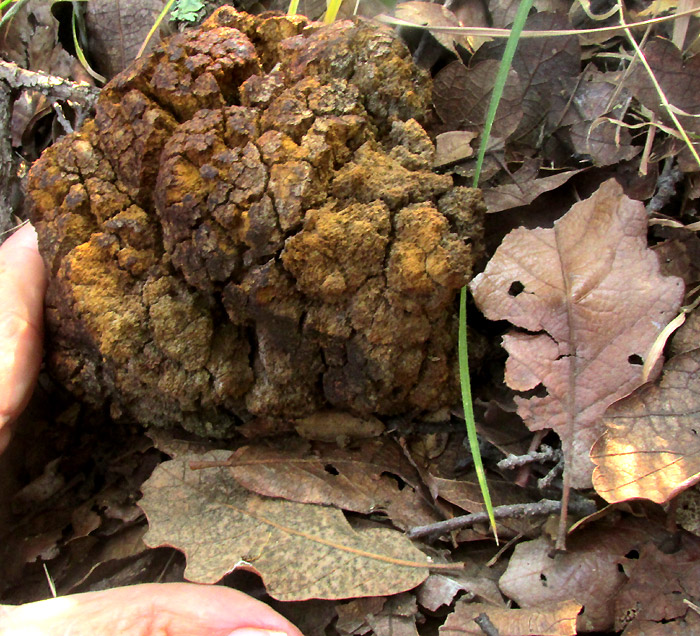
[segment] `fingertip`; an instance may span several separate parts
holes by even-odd
[[[38,237],[35,229],[31,223],[27,222],[21,226],[5,241],[4,245],[15,247],[24,247],[38,251]]]

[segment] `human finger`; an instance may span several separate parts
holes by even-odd
[[[0,636],[127,636],[302,636],[300,631],[270,607],[238,591],[223,586],[209,586],[184,583],[143,584],[102,591],[66,596],[14,607],[0,605]]]
[[[9,442],[9,424],[26,406],[39,371],[42,354],[43,305],[47,279],[44,264],[38,250],[36,233],[33,227],[27,223],[0,246],[0,454]]]

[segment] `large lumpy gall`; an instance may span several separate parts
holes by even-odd
[[[453,186],[452,178],[431,172],[434,147],[420,123],[429,109],[429,78],[412,65],[409,53],[390,32],[362,20],[321,27],[300,17],[251,16],[223,7],[198,29],[175,36],[111,81],[101,94],[95,120],[50,148],[33,167],[29,179],[30,211],[51,276],[47,310],[49,364],[56,377],[84,400],[110,404],[114,412],[150,425],[180,424],[199,433],[227,435],[236,421],[255,415],[293,419],[332,407],[363,415],[432,412],[455,401],[455,294],[470,278],[472,261],[480,243],[483,204],[475,190]]]

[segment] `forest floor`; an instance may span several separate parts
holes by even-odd
[[[461,406],[439,421],[386,418],[383,434],[348,440],[341,423],[325,420],[320,429],[290,429],[285,437],[226,447],[178,432],[147,431],[81,405],[44,373],[0,468],[0,603],[20,603],[50,597],[48,575],[60,595],[142,582],[194,581],[231,585],[271,604],[309,635],[425,636],[620,633],[626,636],[700,634],[700,417],[700,313],[694,311],[700,277],[700,141],[700,20],[686,11],[697,4],[659,0],[597,6],[566,0],[536,0],[523,36],[518,46],[494,123],[479,182],[486,204],[485,253],[470,284],[468,314],[472,393],[481,450],[497,520],[498,544],[494,539],[469,451]],[[0,225],[3,231],[22,219],[22,178],[44,148],[86,119],[101,83],[95,76],[113,77],[135,56],[163,5],[163,0],[88,1],[82,53],[95,65],[88,71],[79,61],[62,3],[29,0],[0,33],[1,82],[11,83],[11,115],[6,123],[14,173],[10,200],[17,214]],[[419,64],[433,75],[433,103],[425,118],[437,148],[435,170],[471,186],[478,146],[504,45],[503,33],[478,29],[508,29],[518,5],[500,0],[460,0],[447,6],[409,1],[391,9],[372,1],[358,5],[362,16],[430,25],[432,34],[403,26],[398,30]],[[287,545],[291,552],[268,571],[261,557],[255,568],[239,569],[217,549],[233,541],[231,526],[263,524],[269,544]],[[49,74],[66,80],[64,95],[21,88],[9,75],[15,63],[41,85]],[[174,5],[183,28],[219,3],[182,1]],[[299,10],[317,19],[326,4],[309,0]],[[203,501],[200,491],[226,481],[219,498]],[[198,524],[197,557],[185,530]],[[287,9],[264,0],[244,10]],[[235,545],[241,560],[263,547]],[[474,26],[470,32],[440,31],[439,27]],[[300,571],[323,584],[299,584]]]

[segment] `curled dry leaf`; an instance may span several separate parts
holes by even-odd
[[[542,194],[559,187],[582,170],[573,170],[562,172],[537,179],[541,162],[535,159],[527,159],[519,169],[511,175],[513,182],[490,188],[484,189],[484,200],[487,206],[487,212],[492,213],[498,212],[529,204]]]
[[[485,270],[470,285],[477,305],[490,320],[506,320],[532,333],[512,332],[502,339],[509,355],[506,367],[506,383],[518,392],[544,387],[546,396],[516,397],[519,414],[531,430],[553,428],[562,439],[573,488],[590,487],[593,467],[588,452],[603,430],[600,419],[608,406],[640,386],[643,359],[661,328],[674,317],[682,299],[684,285],[680,278],[661,276],[657,257],[646,245],[647,216],[643,205],[624,196],[621,188],[613,179],[603,184],[592,197],[577,204],[550,229],[517,229],[508,234]]]
[[[230,471],[236,481],[250,490],[263,496],[284,498],[293,501],[326,505],[365,514],[383,512],[401,529],[435,522],[444,519],[422,492],[416,470],[408,461],[397,444],[389,439],[368,440],[354,449],[342,449],[330,444],[317,444],[313,447],[286,441],[282,449],[262,446],[247,446],[238,450],[231,459]]]
[[[475,621],[482,613],[487,616],[499,634],[511,636],[528,636],[534,634],[541,636],[572,636],[576,634],[576,618],[582,606],[574,601],[563,601],[532,609],[507,609],[479,603],[458,603],[454,612],[449,615],[445,623],[439,630],[440,636],[483,636],[484,632]]]
[[[460,573],[455,575],[431,574],[416,592],[418,604],[432,612],[439,610],[441,606],[451,606],[458,594],[465,592],[469,601],[476,597],[494,606],[506,606],[495,582],[485,576],[464,573]]]
[[[333,599],[394,594],[416,587],[428,576],[431,561],[400,533],[383,527],[354,531],[339,509],[261,497],[251,493],[235,482],[226,467],[191,470],[190,460],[224,462],[230,457],[230,451],[219,450],[165,462],[157,467],[150,479],[143,486],[144,497],[139,503],[148,518],[149,530],[144,541],[151,547],[167,545],[181,549],[187,556],[186,578],[194,582],[212,583],[238,567],[259,572],[270,595],[278,600]]]
[[[664,503],[683,490],[700,481],[700,424],[697,419],[700,408],[700,348],[674,357],[666,364],[661,382],[646,384],[627,398],[611,406],[606,412],[602,422],[605,432],[592,448],[591,457],[596,466],[593,476],[593,485],[601,496],[612,503],[635,498],[646,498],[658,503]]]
[[[412,0],[395,5],[395,16],[399,19],[418,24],[427,26],[429,31],[442,46],[456,54],[455,42],[466,48],[471,48],[467,37],[432,29],[429,27],[458,27],[462,26],[456,16],[451,10],[440,4],[415,0]]]

